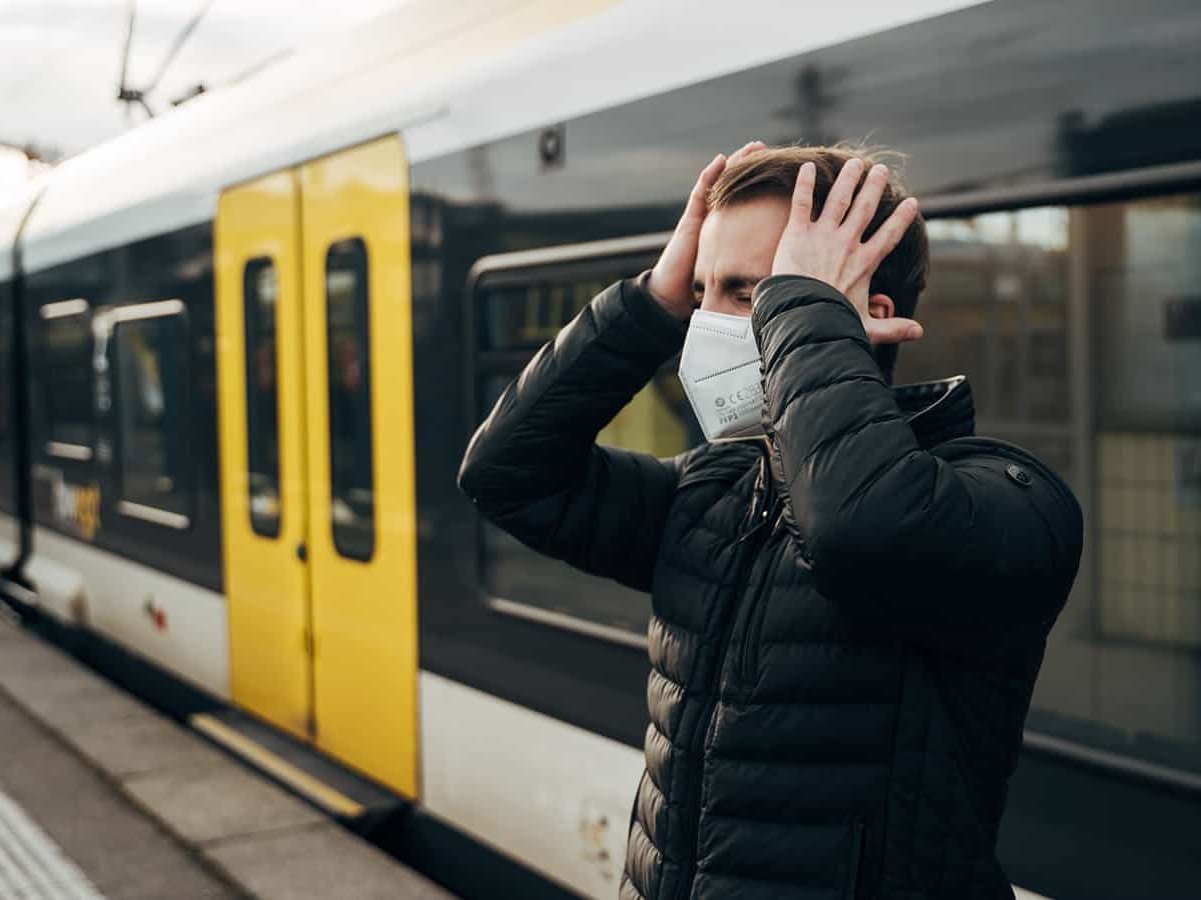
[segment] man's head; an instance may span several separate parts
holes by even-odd
[[[756,284],[770,273],[775,250],[788,219],[797,173],[804,162],[815,163],[814,216],[820,213],[828,193],[844,163],[856,157],[865,161],[864,176],[879,155],[857,147],[786,147],[755,150],[730,161],[707,195],[709,211],[701,231],[693,289],[702,309],[735,315],[749,315],[751,294]],[[920,291],[924,288],[928,262],[928,244],[924,223],[919,216],[871,279],[869,307],[872,317],[912,317]],[[891,176],[864,238],[870,237],[908,195],[894,172]],[[881,371],[891,380],[898,345],[879,345],[874,349]]]

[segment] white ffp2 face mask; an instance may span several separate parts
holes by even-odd
[[[686,394],[707,439],[711,441],[721,438],[741,437],[762,434],[761,413],[763,396],[759,350],[752,330],[750,318],[698,310],[692,314],[683,349],[678,373]]]

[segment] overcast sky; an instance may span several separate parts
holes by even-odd
[[[130,0],[0,0],[0,143],[37,145],[68,156],[144,121],[142,110],[127,110],[116,98]],[[287,49],[313,42],[325,33],[345,28],[402,4],[406,0],[137,0],[135,28],[130,56],[128,81],[134,88],[144,88],[154,76],[181,30],[200,9],[208,7],[205,15],[148,101],[158,111],[200,81],[211,87],[230,80]]]

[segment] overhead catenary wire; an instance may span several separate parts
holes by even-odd
[[[212,6],[215,0],[201,0],[199,8],[177,36],[171,47],[168,51],[156,74],[148,86],[141,92],[145,94],[152,93],[159,85],[162,79],[173,62],[199,24]]]
[[[208,12],[216,0],[202,0],[197,10],[177,35],[167,52],[155,75],[147,87],[140,89],[131,88],[128,83],[128,65],[135,28],[137,0],[129,0],[126,36],[122,59],[118,99],[126,104],[139,103],[149,117],[153,117],[154,113],[147,100],[147,95],[155,91],[172,64],[192,34]]]
[[[130,124],[130,104],[139,102],[149,118],[153,118],[154,113],[145,99],[144,92],[128,87],[128,65],[135,28],[137,0],[129,0],[125,41],[123,50],[117,95],[118,101],[125,103],[126,121]]]
[[[136,13],[136,0],[128,0],[128,10],[126,34],[122,57],[118,88],[118,94],[119,98],[125,93],[127,86],[128,65],[135,25]]]

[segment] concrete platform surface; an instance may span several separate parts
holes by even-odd
[[[322,815],[317,810],[200,737],[141,703],[66,654],[0,616],[0,897],[206,900],[245,897],[273,900],[409,898],[448,900],[450,894]]]

